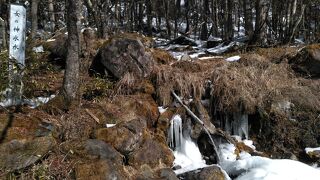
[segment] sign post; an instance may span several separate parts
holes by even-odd
[[[10,98],[12,101],[12,105],[17,105],[21,103],[23,85],[22,80],[23,72],[25,65],[25,51],[26,17],[26,9],[23,5],[17,4],[10,4],[10,32],[9,55],[9,84],[11,91]]]

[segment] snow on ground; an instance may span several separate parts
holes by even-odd
[[[116,125],[117,124],[106,124],[106,127],[109,128],[110,128]]]
[[[200,60],[208,60],[221,59],[225,57],[222,56],[206,56],[208,57],[203,57],[197,58]]]
[[[0,92],[0,94],[4,96],[5,97],[4,100],[0,101],[0,106],[5,107],[13,106],[21,104],[22,105],[28,105],[32,108],[35,108],[42,104],[46,104],[49,100],[53,99],[56,95],[52,95],[48,97],[38,97],[30,99],[15,99],[10,97],[10,95],[12,91],[10,88],[5,88],[7,89],[2,92]]]
[[[177,174],[182,174],[182,173],[194,170],[208,166],[202,158],[202,156],[196,144],[190,139],[184,139],[184,141],[181,149],[174,151],[175,160],[174,161],[174,166],[179,166],[182,167],[174,172]]]
[[[160,114],[164,113],[167,109],[167,108],[162,107],[164,106],[159,106],[158,109]]]
[[[238,56],[234,56],[224,59],[229,62],[237,61],[241,59],[241,57],[237,55]]]
[[[57,95],[52,95],[48,97],[39,97],[31,99],[25,99],[24,98],[23,103],[28,105],[32,108],[35,108],[43,104],[46,104],[47,103]]]
[[[233,144],[221,144],[220,147],[221,161],[220,163],[222,168],[230,175],[237,176],[236,180],[292,180],[320,180],[320,170],[317,169],[301,162],[287,159],[271,159],[264,157],[256,156],[252,156],[245,152],[240,152],[239,159],[235,153],[235,148]]]
[[[32,50],[36,53],[43,53],[44,51],[44,49],[42,45],[41,46],[35,47],[34,46]]]
[[[182,174],[182,173],[194,170],[208,166],[202,158],[202,156],[197,145],[192,141],[190,137],[184,137],[182,133],[182,120],[180,115],[174,115],[170,123],[170,127],[168,133],[168,139],[170,147],[175,149],[173,153],[175,157],[174,164],[175,167],[179,166],[182,168],[175,170],[176,175],[177,174]]]
[[[224,45],[223,43],[213,48],[210,48],[206,50],[210,53],[218,54],[221,54],[225,52],[235,45],[237,43],[233,42],[232,42],[228,45],[224,46]]]
[[[311,148],[307,147],[306,149],[305,147],[305,151],[307,154],[310,153],[317,151],[320,151],[320,147],[315,148]]]

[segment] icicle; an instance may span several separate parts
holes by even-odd
[[[182,101],[178,95],[177,97],[177,94],[173,91],[171,91],[171,92],[175,98],[186,110],[191,117],[195,119],[198,123],[202,125],[203,130],[205,131],[209,138],[211,142],[216,153],[218,163],[220,160],[220,159],[217,147],[211,136],[211,135],[203,122],[203,121],[196,116]]]
[[[191,139],[189,133],[185,133],[183,136],[182,121],[180,115],[175,115],[172,119],[170,123],[170,127],[168,133],[168,143],[171,149],[173,149],[175,158],[174,162],[174,166],[179,166],[182,168],[175,171],[176,174],[180,174],[189,171],[205,167],[207,166],[205,162],[206,161],[202,159],[202,156],[198,147]]]
[[[175,115],[172,119],[170,123],[171,124],[169,130],[168,135],[168,139],[169,147],[173,149],[174,150],[178,148],[181,148],[182,140],[182,120],[180,116],[181,115]]]
[[[226,115],[224,124],[225,126],[225,131],[229,133],[230,134],[232,134],[231,130],[232,128],[231,127],[231,123],[228,115]]]
[[[247,114],[235,113],[233,115],[233,120],[231,124],[233,131],[233,135],[237,135],[241,137],[243,137],[243,136],[247,139],[249,138],[248,122],[248,116]]]

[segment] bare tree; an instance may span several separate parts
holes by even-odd
[[[256,0],[256,18],[255,29],[253,37],[251,41],[251,44],[263,44],[266,39],[265,37],[266,35],[266,23],[268,8],[268,0]]]
[[[243,5],[244,17],[245,27],[245,31],[246,35],[248,35],[250,39],[251,38],[253,34],[253,23],[252,10],[251,1],[249,0],[243,0]]]
[[[38,6],[39,0],[32,0],[31,9],[31,16],[32,20],[31,31],[31,37],[34,38],[36,34],[36,32],[38,29]]]
[[[79,83],[79,70],[80,64],[79,60],[80,48],[80,34],[81,18],[80,20],[81,14],[82,2],[79,0],[66,0],[67,18],[68,41],[67,39],[68,48],[65,73],[63,83],[63,95],[68,103],[76,99],[78,95]]]

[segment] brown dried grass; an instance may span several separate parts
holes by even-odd
[[[213,68],[219,65],[219,60],[215,61],[207,61],[193,62],[185,61],[173,63],[172,65],[162,65],[158,66],[153,73],[152,79],[155,85],[157,98],[160,104],[165,106],[170,105],[173,99],[171,97],[171,91],[173,90],[177,92],[181,96],[185,98],[191,98],[200,99],[202,95],[203,95],[205,91],[206,83],[210,78],[210,74]]]
[[[214,99],[212,103],[216,110],[223,112],[244,112],[250,114],[256,112],[257,108],[270,109],[273,102],[287,101],[300,104],[302,106],[308,106],[312,103],[312,106],[320,105],[318,100],[308,86],[302,86],[287,63],[274,64],[262,56],[252,54],[250,55],[244,55],[240,61],[236,63],[231,63],[227,66],[215,69],[212,74],[212,78],[213,88],[211,93]]]

